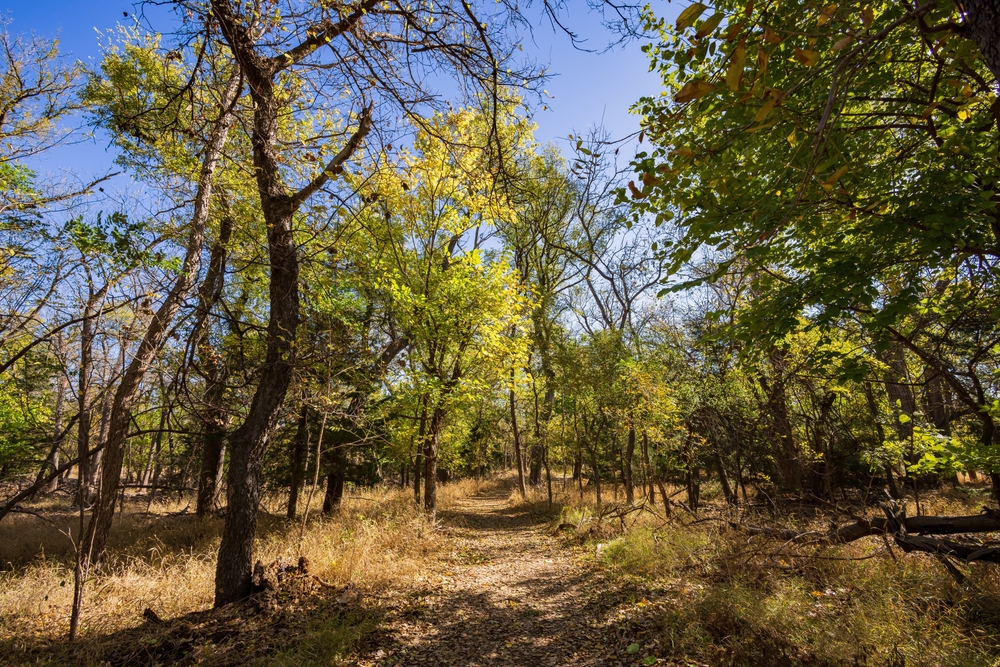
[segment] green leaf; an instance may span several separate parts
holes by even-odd
[[[696,32],[695,37],[700,39],[709,35],[718,27],[725,16],[722,12],[716,12],[702,23]]]
[[[637,653],[640,649],[640,645],[637,643],[633,643],[627,646],[626,652],[629,654],[633,654]]]
[[[691,5],[681,12],[677,19],[676,28],[678,31],[682,31],[691,26],[697,19],[708,7],[701,3],[696,3]]]

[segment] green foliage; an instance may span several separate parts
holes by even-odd
[[[991,112],[992,78],[974,44],[949,28],[927,28],[959,18],[956,3],[938,3],[920,19],[909,17],[901,5],[853,2],[823,6],[810,2],[792,2],[773,7],[740,0],[715,4],[727,24],[692,35],[695,25],[683,20],[676,28],[648,13],[645,26],[659,37],[646,51],[664,83],[664,96],[643,98],[636,106],[653,147],[635,162],[643,187],[632,186],[636,214],[670,214],[683,234],[667,247],[676,269],[705,249],[720,252],[722,258],[714,272],[677,287],[713,280],[736,268],[750,276],[755,297],[738,317],[734,330],[747,344],[768,347],[796,328],[800,312],[815,307],[817,323],[826,324],[845,314],[858,314],[868,326],[891,326],[918,307],[927,275],[953,267],[956,260],[971,256],[989,262],[994,239],[997,132]]]

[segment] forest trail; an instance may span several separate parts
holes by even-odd
[[[506,496],[477,496],[463,498],[452,508],[438,515],[454,546],[453,558],[436,562],[413,591],[398,594],[369,653],[359,662],[366,667],[417,665],[512,666],[641,664],[643,652],[626,652],[632,639],[623,635],[621,605],[636,597],[623,588],[611,586],[600,569],[578,551],[561,543],[547,531],[547,518],[522,507],[511,507]]]

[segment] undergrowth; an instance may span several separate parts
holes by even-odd
[[[651,593],[637,600],[630,616],[631,632],[656,644],[661,662],[682,665],[751,665],[759,667],[868,665],[891,667],[1000,665],[1000,569],[994,564],[958,564],[967,578],[960,584],[939,561],[927,554],[905,554],[878,537],[869,537],[850,544],[833,546],[819,542],[804,546],[752,537],[730,526],[730,521],[747,519],[717,500],[693,514],[674,507],[672,517],[664,517],[662,504],[628,516],[623,523],[615,518],[595,519],[600,514],[593,497],[568,497],[559,520],[561,527],[574,526],[571,539],[586,544],[591,555],[619,583],[628,581]],[[826,509],[803,505],[786,507],[778,523],[821,529],[838,519]],[[944,513],[975,513],[977,509],[953,494],[942,493],[924,499],[923,510]]]
[[[106,558],[87,583],[80,641],[72,647],[65,643],[73,593],[73,542],[78,532],[79,517],[67,505],[48,499],[28,508],[37,513],[10,515],[0,526],[0,664],[103,664],[126,643],[177,643],[172,634],[148,623],[143,614],[147,608],[163,619],[182,619],[182,624],[206,624],[205,641],[196,658],[203,664],[243,664],[253,654],[265,665],[335,665],[373,625],[378,612],[360,605],[336,613],[308,614],[294,622],[294,629],[260,641],[266,650],[242,652],[238,659],[214,646],[215,626],[227,622],[224,616],[201,619],[212,606],[217,552],[223,521],[217,517],[199,519],[189,512],[192,498],[175,498],[149,507],[143,499],[134,498],[116,518]],[[411,492],[394,488],[370,488],[346,495],[340,511],[325,517],[314,509],[303,532],[301,518],[291,522],[281,516],[286,498],[277,497],[265,502],[260,515],[255,557],[264,562],[296,563],[301,555],[307,559],[310,573],[322,582],[320,594],[310,604],[317,605],[346,588],[361,590],[361,597],[408,585],[442,546],[441,536],[415,508]],[[483,483],[467,480],[440,486],[438,501],[443,510],[458,498],[476,492]],[[247,622],[247,632],[258,625],[262,637],[272,634],[270,614],[253,609],[238,614],[260,615],[260,623]],[[196,649],[180,647],[170,656],[189,655]],[[303,601],[297,598],[282,602],[301,607]]]

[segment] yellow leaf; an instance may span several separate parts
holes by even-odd
[[[676,27],[677,31],[682,31],[693,24],[696,19],[707,9],[707,6],[701,3],[695,3],[683,10],[677,18]]]
[[[746,58],[745,40],[741,40],[735,50],[726,75],[726,81],[728,88],[732,91],[738,91],[745,66]]]
[[[763,85],[767,71],[767,68],[769,57],[768,53],[763,48],[759,48],[757,56],[757,78],[754,85],[755,89],[753,92],[756,96],[756,88]]]
[[[795,47],[795,57],[800,63],[808,67],[812,67],[816,65],[819,59],[819,54],[816,52],[811,50]]]
[[[835,42],[833,46],[833,50],[838,51],[843,49],[851,44],[854,40],[854,36],[848,35]]]
[[[964,122],[970,117],[970,113],[965,109],[958,109],[957,116],[960,121]]]
[[[833,3],[826,6],[821,10],[820,15],[817,20],[817,25],[820,26],[824,25],[833,17],[838,5]]]
[[[865,28],[870,28],[874,20],[874,12],[869,6],[861,11],[861,20]]]
[[[693,156],[695,152],[690,149],[686,148],[680,148],[670,152],[670,156],[689,157]]]
[[[843,175],[847,173],[848,169],[848,165],[844,165],[838,169],[827,179],[820,182],[824,187],[828,186],[832,187]]]
[[[716,12],[710,16],[698,27],[698,31],[694,35],[697,40],[712,34],[726,16],[726,15],[721,12]]]
[[[715,90],[715,86],[706,81],[691,81],[684,85],[675,97],[675,102],[681,104],[696,100]]]
[[[768,42],[774,44],[779,44],[783,41],[781,37],[775,32],[769,28],[765,28],[763,36],[763,39]]]
[[[702,38],[711,34],[721,23],[724,17],[724,14],[720,12],[716,12],[701,24],[695,34],[695,38]]]
[[[791,147],[795,147],[798,142],[795,129],[786,138]]]
[[[962,95],[967,98],[972,97],[973,93],[971,86],[969,84],[965,84],[961,91]]]
[[[745,26],[745,22],[741,22],[730,26],[727,31],[726,38],[727,41],[732,41],[738,36]]]
[[[935,101],[928,105],[923,112],[922,117],[925,120],[929,118],[933,113],[934,110],[939,106],[939,102]]]
[[[758,111],[754,118],[754,122],[762,122],[772,110],[778,100],[771,96]]]

